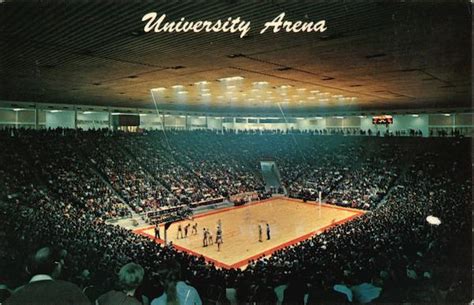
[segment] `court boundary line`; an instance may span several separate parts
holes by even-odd
[[[215,266],[228,269],[239,268],[247,265],[249,261],[270,255],[277,251],[308,239],[313,236],[317,235],[335,226],[349,221],[366,213],[366,211],[350,208],[342,207],[325,203],[321,203],[321,206],[327,208],[343,210],[354,213],[354,214],[330,224],[308,233],[251,256],[230,265],[219,261],[215,259],[181,246],[177,245],[173,243],[173,248],[180,251],[185,252],[191,255],[204,258],[208,262],[212,262]],[[271,201],[282,199],[299,203],[308,204],[312,206],[316,206],[320,203],[313,201],[305,202],[299,199],[286,197],[275,197],[252,202],[248,204],[237,206],[228,207],[199,214],[193,217],[193,219],[200,218],[237,209],[248,207]],[[164,244],[164,239],[157,239],[152,235],[145,232],[155,227],[153,224],[149,226],[133,230],[132,232],[139,235],[147,237],[159,244]],[[187,222],[191,220],[181,220],[174,223]],[[160,228],[164,226],[164,224],[160,224]]]

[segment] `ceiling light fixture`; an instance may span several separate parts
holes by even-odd
[[[153,91],[164,91],[167,89],[163,87],[160,87],[151,89]]]
[[[219,81],[222,82],[234,81],[243,80],[244,78],[240,76],[234,76],[232,77],[221,78],[217,80]]]
[[[195,85],[205,85],[210,83],[206,81],[198,81],[200,82],[196,82]]]

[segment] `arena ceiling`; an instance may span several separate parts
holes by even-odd
[[[153,96],[160,109],[177,109],[226,111],[230,109],[256,111],[278,110],[280,106],[293,111],[322,111],[340,109],[362,110],[377,109],[412,109],[458,107],[471,107],[471,4],[467,2],[368,2],[226,1],[211,2],[109,1],[4,1],[0,2],[0,100],[15,101],[154,108],[151,89],[155,88]],[[144,33],[143,15],[152,11],[167,15],[167,20],[215,20],[238,16],[251,22],[252,31],[244,38],[239,38],[239,34],[221,33]],[[326,20],[327,30],[322,33],[259,33],[264,23],[273,19],[282,12],[286,13],[285,20],[311,21]]]

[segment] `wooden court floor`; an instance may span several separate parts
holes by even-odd
[[[355,217],[364,213],[363,211],[323,204],[319,214],[319,205],[313,202],[304,203],[299,200],[281,197],[251,203],[244,206],[225,208],[197,215],[191,220],[185,220],[172,224],[168,230],[167,235],[168,242],[172,241],[177,250],[184,251],[194,255],[202,255],[209,261],[215,262],[216,266],[226,268],[237,268],[247,265],[248,261],[264,255],[268,255],[281,248],[297,243],[323,231],[330,227],[350,220]],[[203,228],[209,228],[215,240],[217,224],[221,221],[224,241],[219,252],[216,244],[203,248]],[[183,227],[187,224],[198,223],[198,235],[191,235],[191,228],[187,238],[177,239],[177,229],[179,223]],[[154,226],[150,226],[134,230],[135,233],[154,238]],[[271,232],[271,239],[266,241],[265,223],[270,224]],[[258,242],[258,227],[261,223],[263,230],[263,242]],[[161,224],[161,238],[164,238],[164,228]],[[156,242],[164,243],[163,239]]]

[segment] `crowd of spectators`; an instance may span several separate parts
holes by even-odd
[[[178,156],[186,142],[165,143],[180,135],[172,135],[166,140],[156,135],[119,135],[109,140],[124,150],[117,153],[118,148],[108,143],[102,151],[94,151],[86,135],[75,130],[0,132],[4,145],[0,145],[0,178],[7,186],[0,199],[0,232],[1,236],[0,283],[10,288],[2,290],[14,295],[12,289],[28,282],[31,275],[22,267],[28,263],[27,253],[34,253],[46,244],[61,252],[62,272],[58,279],[75,282],[92,303],[114,287],[114,275],[119,274],[122,267],[132,261],[143,268],[143,279],[139,286],[126,292],[145,305],[165,295],[170,284],[169,279],[159,271],[165,262],[175,261],[174,274],[179,274],[174,283],[188,292],[193,286],[204,303],[227,302],[230,294],[239,303],[275,304],[278,298],[287,304],[320,304],[324,302],[348,303],[346,296],[333,290],[337,284],[355,287],[365,282],[383,289],[378,301],[397,303],[412,301],[431,303],[438,302],[464,302],[470,300],[470,207],[471,198],[470,143],[468,139],[387,138],[359,140],[354,137],[328,137],[323,140],[305,134],[297,135],[219,134],[212,144],[228,142],[235,150],[226,148],[229,155],[211,156],[198,147],[210,134],[198,135],[203,139],[188,140],[200,156],[194,159],[191,149]],[[340,225],[300,243],[277,251],[271,256],[250,261],[245,269],[219,269],[203,258],[178,251],[171,246],[162,246],[149,239],[103,221],[126,210],[116,193],[126,182],[111,183],[111,177],[146,167],[142,181],[155,181],[170,191],[177,200],[198,200],[206,194],[217,196],[221,190],[200,175],[193,162],[208,157],[224,165],[233,177],[258,174],[256,160],[273,157],[279,166],[286,188],[300,192],[307,187],[302,177],[314,177],[329,185],[323,188],[329,198],[345,198],[340,188],[346,187],[357,199],[357,206],[368,204],[371,211],[353,221]],[[200,166],[204,175],[222,175],[223,169],[214,170],[214,166]],[[442,224],[434,225],[425,221],[430,214],[439,217]],[[105,134],[92,136],[97,145],[104,141]],[[331,163],[329,173],[324,173],[325,163]],[[122,157],[128,160],[126,165],[119,164]],[[297,180],[301,188],[290,185]]]
[[[134,159],[126,149],[117,143],[117,135],[105,133],[98,131],[90,131],[80,135],[81,149],[100,173],[104,174],[111,185],[134,210],[136,212],[141,212],[165,205],[169,205],[176,202],[176,198],[150,174],[145,170],[143,166]],[[100,145],[91,145],[94,143],[100,143]]]

